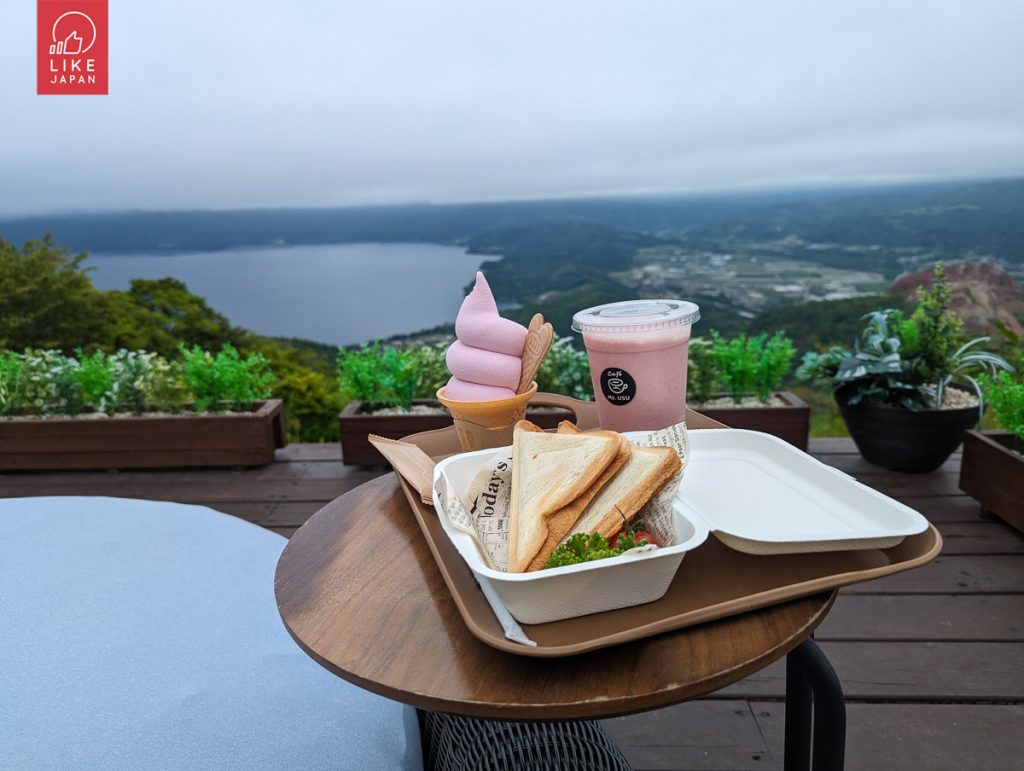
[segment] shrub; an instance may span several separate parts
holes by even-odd
[[[1020,441],[1024,443],[1024,381],[1014,380],[1005,370],[994,377],[983,375],[979,379],[983,387],[987,402],[991,407],[1000,426],[1012,432]]]
[[[102,351],[97,351],[90,355],[85,355],[81,349],[76,349],[77,365],[72,375],[78,387],[84,404],[104,412],[113,384],[113,375],[111,365],[106,354]]]
[[[900,311],[888,311],[901,343],[901,357],[909,361],[915,380],[929,384],[938,382],[953,369],[952,359],[962,341],[962,321],[949,307],[951,295],[941,262],[934,265],[933,283],[931,289],[918,291],[918,304],[908,320]]]
[[[564,337],[555,340],[540,367],[536,377],[539,391],[556,393],[582,400],[593,400],[593,387],[588,358],[586,352],[576,349],[572,344],[572,338]]]
[[[59,407],[55,379],[63,364],[63,357],[58,351],[34,349],[27,349],[20,357],[19,381],[17,387],[19,404],[18,411],[23,413],[39,415],[59,412]]]
[[[141,353],[147,359],[148,369],[145,374],[142,386],[146,404],[159,411],[174,413],[179,412],[186,403],[192,400],[185,386],[183,367],[181,361],[170,361],[153,352]]]
[[[273,389],[274,396],[285,399],[287,430],[290,441],[311,442],[338,442],[338,414],[344,405],[344,399],[338,388],[333,361],[322,357],[311,351],[297,349],[274,340],[260,339],[258,343],[260,352],[268,357],[276,377]]]
[[[687,400],[696,404],[701,404],[712,399],[719,390],[718,371],[714,353],[714,343],[706,338],[700,337],[690,339],[687,375]]]
[[[435,399],[437,391],[447,383],[450,377],[450,373],[447,367],[445,355],[448,347],[448,342],[442,342],[431,345],[425,345],[406,348],[405,352],[411,357],[414,365],[419,374],[419,379],[414,391],[414,398],[427,399]]]
[[[150,368],[150,363],[143,352],[120,349],[109,358],[112,381],[109,398],[109,409],[113,412],[130,412],[138,416],[144,411],[146,404],[145,382]]]
[[[1019,335],[1009,328],[1006,323],[998,319],[990,318],[989,322],[995,327],[997,334],[997,351],[1002,355],[1018,374],[1024,373],[1024,341]]]
[[[382,346],[378,340],[371,345],[365,345],[357,350],[340,349],[337,357],[338,379],[341,392],[346,398],[362,401],[371,409],[386,407],[410,407],[419,381],[419,375],[413,355],[408,351],[398,349],[392,346]]]
[[[235,347],[225,343],[217,354],[211,354],[196,346],[188,349],[183,345],[179,346],[183,361],[183,373],[186,384],[193,397],[197,411],[217,411],[226,407],[240,407],[248,410],[256,400],[270,397],[270,387],[273,377],[266,359],[261,353],[251,353],[244,359]]]
[[[22,405],[22,399],[20,391],[21,383],[21,362],[19,357],[12,352],[0,353],[0,415],[11,415],[20,409]]]
[[[113,382],[107,398],[107,412],[114,413],[129,412],[138,416],[150,407],[161,412],[178,412],[189,399],[184,386],[182,368],[180,362],[170,362],[156,353],[121,349],[107,358]]]
[[[796,352],[793,342],[781,331],[770,337],[765,333],[752,338],[742,334],[728,340],[723,339],[715,330],[711,334],[714,346],[713,354],[719,378],[724,388],[733,398],[736,403],[740,403],[745,395],[754,394],[761,402],[768,403],[773,392],[779,388]]]

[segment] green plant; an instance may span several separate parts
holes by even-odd
[[[896,327],[902,346],[902,357],[907,360],[915,380],[922,383],[937,383],[954,369],[953,359],[962,340],[962,321],[949,307],[951,295],[942,264],[935,263],[932,286],[929,290],[919,289],[918,294],[918,304],[909,318],[905,318],[900,311],[888,311]]]
[[[950,385],[958,380],[965,380],[971,385],[983,407],[984,392],[982,387],[973,375],[980,373],[991,375],[995,375],[998,370],[1013,371],[1011,365],[999,355],[989,351],[976,349],[976,346],[990,342],[990,337],[979,337],[966,342],[951,354],[947,362],[946,371],[940,374],[931,392],[934,403],[941,408],[946,390]]]
[[[145,381],[150,369],[150,363],[143,352],[121,350],[110,357],[112,379],[111,396],[111,408],[114,412],[127,411],[139,416],[144,411],[146,404]]]
[[[901,357],[902,340],[893,328],[893,321],[903,321],[896,310],[888,309],[867,314],[865,327],[852,353],[836,346],[823,353],[807,352],[797,372],[798,378],[819,384],[830,383],[834,389],[844,388],[844,397],[851,406],[863,403],[888,404],[916,411],[927,407],[928,390],[922,383],[915,381],[912,369]]]
[[[136,415],[142,414],[147,404],[145,384],[150,371],[153,355],[140,351],[129,351],[121,349],[108,358],[112,380],[109,396],[109,412],[130,412]]]
[[[63,367],[64,358],[59,351],[38,349],[26,349],[20,357],[19,379],[16,389],[19,410],[28,414],[41,415],[60,411],[55,383],[55,377]]]
[[[711,334],[713,345],[713,354],[720,381],[736,403],[740,403],[744,396],[753,393],[763,403],[768,403],[773,392],[781,386],[782,379],[789,368],[796,351],[792,341],[781,331],[769,337],[766,333],[752,337],[742,334],[727,340],[713,330]]]
[[[714,342],[700,336],[690,339],[687,375],[687,399],[694,404],[701,404],[712,399],[719,390],[718,371],[714,353]]]
[[[12,415],[22,407],[21,382],[21,364],[19,356],[12,352],[2,352],[0,356],[0,415]]]
[[[409,408],[419,380],[419,375],[414,358],[410,353],[391,346],[382,346],[378,340],[371,345],[364,345],[358,350],[339,350],[337,360],[339,388],[346,398],[362,401],[370,408],[393,407]]]
[[[0,349],[22,350],[28,347],[69,349],[92,344],[103,336],[109,324],[109,315],[105,312],[102,292],[95,289],[83,264],[89,254],[83,252],[76,255],[67,247],[56,245],[48,232],[43,238],[27,241],[21,249],[0,237]]]
[[[243,358],[235,347],[226,343],[215,355],[202,350],[198,345],[188,349],[182,344],[179,348],[183,358],[183,371],[185,382],[193,398],[197,411],[217,411],[227,406],[249,408],[255,400],[266,398],[270,395],[270,383],[274,380],[267,361],[260,353],[252,353]]]
[[[998,351],[1018,373],[1024,372],[1024,340],[1003,321],[995,318],[990,318],[989,321],[996,330],[998,335]]]
[[[337,442],[339,438],[338,415],[344,405],[344,396],[339,392],[335,377],[316,370],[305,368],[281,368],[275,365],[279,378],[274,387],[274,395],[285,400],[288,435],[291,441],[312,442]]]
[[[567,337],[556,337],[536,376],[539,391],[561,394],[582,400],[593,400],[593,387],[587,353],[574,347],[572,339]]]
[[[184,380],[183,365],[178,361],[169,361],[158,354],[150,352],[144,354],[148,363],[148,369],[141,384],[146,404],[162,412],[178,413],[189,399]]]
[[[979,380],[983,388],[988,403],[991,407],[1000,426],[1012,432],[1020,442],[1024,442],[1024,381],[1014,380],[1008,372],[999,372],[996,376],[982,375]]]
[[[418,346],[405,349],[406,353],[411,356],[413,363],[419,374],[419,379],[414,391],[414,398],[427,399],[435,399],[437,391],[446,384],[450,377],[450,373],[447,367],[445,355],[448,347],[448,342],[440,342],[435,344]]]
[[[811,351],[805,352],[801,362],[795,373],[797,378],[815,387],[823,389],[831,389],[836,387],[835,377],[842,362],[851,355],[848,350],[840,346],[832,346],[823,352]]]
[[[990,340],[986,337],[977,338],[962,344],[955,338],[952,345],[933,343],[928,351],[921,341],[933,333],[924,331],[913,319],[922,317],[916,312],[909,321],[899,311],[888,309],[867,314],[865,326],[853,352],[835,346],[824,353],[807,352],[797,372],[798,378],[817,384],[831,384],[834,390],[843,389],[843,396],[848,405],[879,404],[900,407],[913,411],[942,407],[946,390],[954,382],[967,381],[981,399],[982,391],[974,377],[979,371],[993,374],[1000,369],[1012,369],[998,354],[976,348]],[[951,333],[954,326],[943,322],[947,331]],[[924,324],[930,329],[931,320]],[[941,358],[941,368],[936,369]]]
[[[76,376],[78,361],[70,357],[62,357],[50,373],[50,377],[59,403],[54,407],[55,411],[72,416],[76,416],[84,410],[85,400],[81,385]]]
[[[67,360],[75,363],[71,371],[71,376],[77,385],[78,391],[85,406],[89,406],[104,412],[113,383],[113,374],[107,355],[102,351],[97,351],[90,355],[86,355],[81,349],[75,349],[76,358]]]

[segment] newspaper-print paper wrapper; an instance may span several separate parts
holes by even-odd
[[[507,571],[509,532],[508,528],[511,500],[512,453],[510,448],[503,448],[488,459],[465,491],[445,489],[443,477],[438,478],[438,492],[445,514],[453,525],[472,536],[485,564],[494,570]],[[682,467],[643,508],[635,519],[643,521],[653,536],[662,544],[671,545],[676,542],[672,503],[686,468],[689,452],[689,442],[685,423],[680,423],[631,441],[638,446],[668,446],[673,448],[681,459]],[[647,550],[654,547],[638,547]]]

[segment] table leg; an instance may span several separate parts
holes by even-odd
[[[785,771],[807,771],[810,767],[812,711],[812,698],[810,686],[797,665],[792,653],[787,657],[786,669],[784,764]]]
[[[809,638],[787,655],[785,738],[785,753],[784,766],[787,771],[806,771],[810,765],[815,771],[842,771],[844,766],[846,722],[845,703],[840,682],[827,658],[813,639]]]

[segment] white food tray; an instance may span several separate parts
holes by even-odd
[[[650,551],[631,553],[608,559],[525,573],[507,573],[488,567],[483,561],[473,537],[453,525],[446,515],[438,492],[440,479],[460,493],[468,488],[474,475],[497,450],[491,449],[456,455],[439,462],[434,470],[433,503],[443,529],[477,578],[486,578],[511,614],[519,623],[536,624],[576,617],[655,601],[665,594],[685,554],[705,541],[708,535],[708,527],[702,519],[689,517],[678,500],[674,506],[675,544]],[[630,437],[638,437],[646,434],[625,434]]]
[[[759,432],[736,429],[690,430],[690,457],[685,477],[676,497],[690,519],[701,518],[725,545],[750,554],[775,554],[862,549],[884,549],[897,545],[907,536],[925,531],[929,522],[916,511],[860,483],[852,477],[817,460],[775,436]]]

